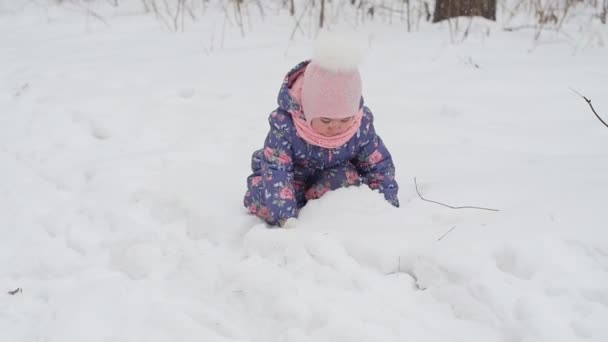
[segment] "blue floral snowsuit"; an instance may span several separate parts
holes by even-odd
[[[332,149],[325,148],[308,143],[299,136],[294,125],[290,112],[300,113],[300,104],[289,94],[289,88],[309,62],[305,61],[299,64],[288,73],[284,80],[278,96],[278,108],[269,116],[270,130],[265,141],[264,148],[253,153],[251,167],[253,172],[247,179],[248,190],[245,195],[244,204],[251,213],[255,214],[270,224],[277,225],[292,217],[297,217],[299,209],[309,200],[318,198],[328,191],[343,187],[365,183],[372,189],[378,189],[390,203],[398,207],[398,185],[395,179],[395,170],[390,153],[374,130],[372,112],[361,103],[363,114],[359,131],[346,143],[338,148]]]

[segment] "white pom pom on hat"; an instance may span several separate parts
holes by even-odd
[[[322,32],[316,40],[312,59],[305,71],[302,88],[302,108],[308,123],[315,118],[323,117],[337,119],[353,116],[358,113],[362,90],[361,79],[358,68],[363,58],[363,44],[360,44],[354,36],[342,33]]]
[[[362,62],[364,54],[364,45],[353,33],[323,31],[318,36],[314,44],[312,62],[322,68],[333,71],[350,71],[357,70]]]

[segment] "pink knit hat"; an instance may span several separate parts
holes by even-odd
[[[309,123],[315,118],[323,117],[335,119],[350,117],[358,114],[362,91],[361,79],[358,68],[362,55],[361,49],[355,44],[355,40],[343,35],[325,33],[317,39],[314,54],[304,73],[301,97],[303,113]]]

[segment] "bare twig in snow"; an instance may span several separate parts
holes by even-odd
[[[563,24],[567,18],[568,17],[568,13],[570,9],[570,5],[571,3],[570,1],[566,1],[564,12],[561,18],[557,24],[556,29],[555,27],[556,32],[558,32],[560,31]]]
[[[584,96],[580,93],[572,88],[570,88],[570,89],[585,100],[591,109],[594,114],[598,119],[604,126],[608,127],[608,125],[598,114],[595,110],[592,104],[590,99]]]
[[[410,0],[406,0],[407,10],[407,32],[411,32],[411,7]]]
[[[481,67],[477,63],[473,61],[472,57],[468,56],[466,59],[462,58],[459,59],[466,65],[468,65],[476,69],[478,69]]]
[[[299,17],[296,21],[295,25],[291,33],[290,37],[290,41],[293,41],[295,35],[298,29],[300,29],[301,32],[304,33],[304,31],[300,24],[304,16],[308,10],[310,6],[308,2],[305,8],[304,8]]]
[[[243,0],[234,0],[234,13],[236,22],[240,29],[242,38],[243,37],[245,37],[244,23],[243,20],[241,4]]]
[[[453,206],[442,203],[424,198],[419,191],[417,183],[416,178],[414,178],[415,187],[418,195],[422,200],[433,203],[437,204],[453,209],[475,209],[491,211],[499,211],[498,209],[494,209],[481,207],[473,206]]]
[[[404,10],[394,9],[391,5],[391,7],[384,5],[380,4],[375,6],[378,10],[379,9],[383,10],[387,12],[388,12],[392,17],[393,13],[400,14],[404,14],[403,11]]]
[[[456,226],[453,226],[452,228],[445,233],[440,237],[436,240],[438,241],[442,240],[444,237],[456,228]]]
[[[427,2],[425,0],[424,5],[424,7],[426,16],[426,20],[427,22],[431,21],[432,17],[430,10],[430,8]]]
[[[472,16],[470,16],[469,19],[467,26],[463,34],[462,41],[463,42],[468,37],[472,24],[474,17]]]
[[[86,5],[86,6],[79,3],[74,2],[73,4],[78,7],[84,10],[85,12],[85,14],[89,15],[106,25],[106,27],[110,27],[109,23],[100,15],[94,11],[89,8],[89,5]]]
[[[29,83],[26,83],[22,85],[19,90],[15,93],[15,97],[18,97],[22,95],[29,87]]]
[[[172,30],[172,28],[170,24],[167,21],[164,16],[160,11],[155,1],[152,1],[150,5],[152,7],[152,11],[153,11],[158,21],[159,19],[163,25],[169,30]]]
[[[555,30],[551,28],[542,26],[534,25],[519,25],[521,26],[517,26],[505,27],[504,26],[503,31],[510,32],[514,32],[516,31],[530,29],[535,30],[554,31],[558,34],[563,36],[571,40],[575,38],[571,35],[563,31],[559,30]],[[540,35],[540,32],[535,34]]]
[[[182,21],[182,32],[183,30],[183,14],[184,0],[178,0],[177,3],[177,7],[175,12],[173,16],[173,25],[175,32],[179,32],[179,23],[180,17],[181,15]]]
[[[320,10],[319,23],[319,28],[321,28],[321,30],[324,26],[325,16],[325,0],[321,0],[320,6],[321,6]]]
[[[142,0],[142,1],[144,8],[145,13],[149,13],[150,11],[149,4],[148,6],[147,0]]]
[[[414,272],[406,269],[402,269],[401,262],[401,256],[399,256],[398,259],[398,266],[397,270],[392,272],[386,273],[386,275],[390,275],[401,274],[401,273],[409,275],[414,280],[414,284],[417,290],[423,290],[427,289],[423,287],[419,284],[419,282],[418,278]]]
[[[448,18],[447,21],[449,29],[450,35],[450,39],[451,43],[454,43],[454,34],[452,26],[452,18]],[[454,19],[457,20],[457,19],[458,18]]]
[[[403,273],[401,269],[401,258],[399,255],[398,260],[398,266],[396,271],[394,271],[386,273],[386,275],[391,275],[401,273]]]
[[[21,288],[17,288],[17,289],[10,291],[8,291],[8,294],[11,295],[16,295],[18,293],[22,293],[22,289]]]

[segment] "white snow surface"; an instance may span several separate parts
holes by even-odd
[[[477,342],[608,341],[608,131],[571,87],[590,98],[598,113],[608,120],[608,49],[599,45],[585,46],[558,39],[534,43],[529,31],[502,32],[497,25],[452,45],[446,26],[435,25],[407,35],[401,26],[367,25],[368,56],[361,68],[366,102],[375,114],[377,130],[392,153],[400,186],[401,208],[392,208],[380,195],[364,187],[336,190],[306,205],[294,229],[270,229],[241,207],[252,152],[262,146],[282,78],[293,65],[309,57],[310,40],[298,34],[293,42],[288,40],[295,21],[284,15],[255,22],[243,37],[233,25],[221,33],[223,14],[178,33],[168,32],[153,16],[130,13],[104,16],[106,22],[65,7],[30,5],[0,14],[0,341],[90,342],[103,341],[249,341],[253,342],[458,341]],[[501,210],[452,209],[420,199],[413,184],[415,177],[423,197],[455,206],[479,206]],[[596,37],[608,37],[608,28],[597,26]]]

